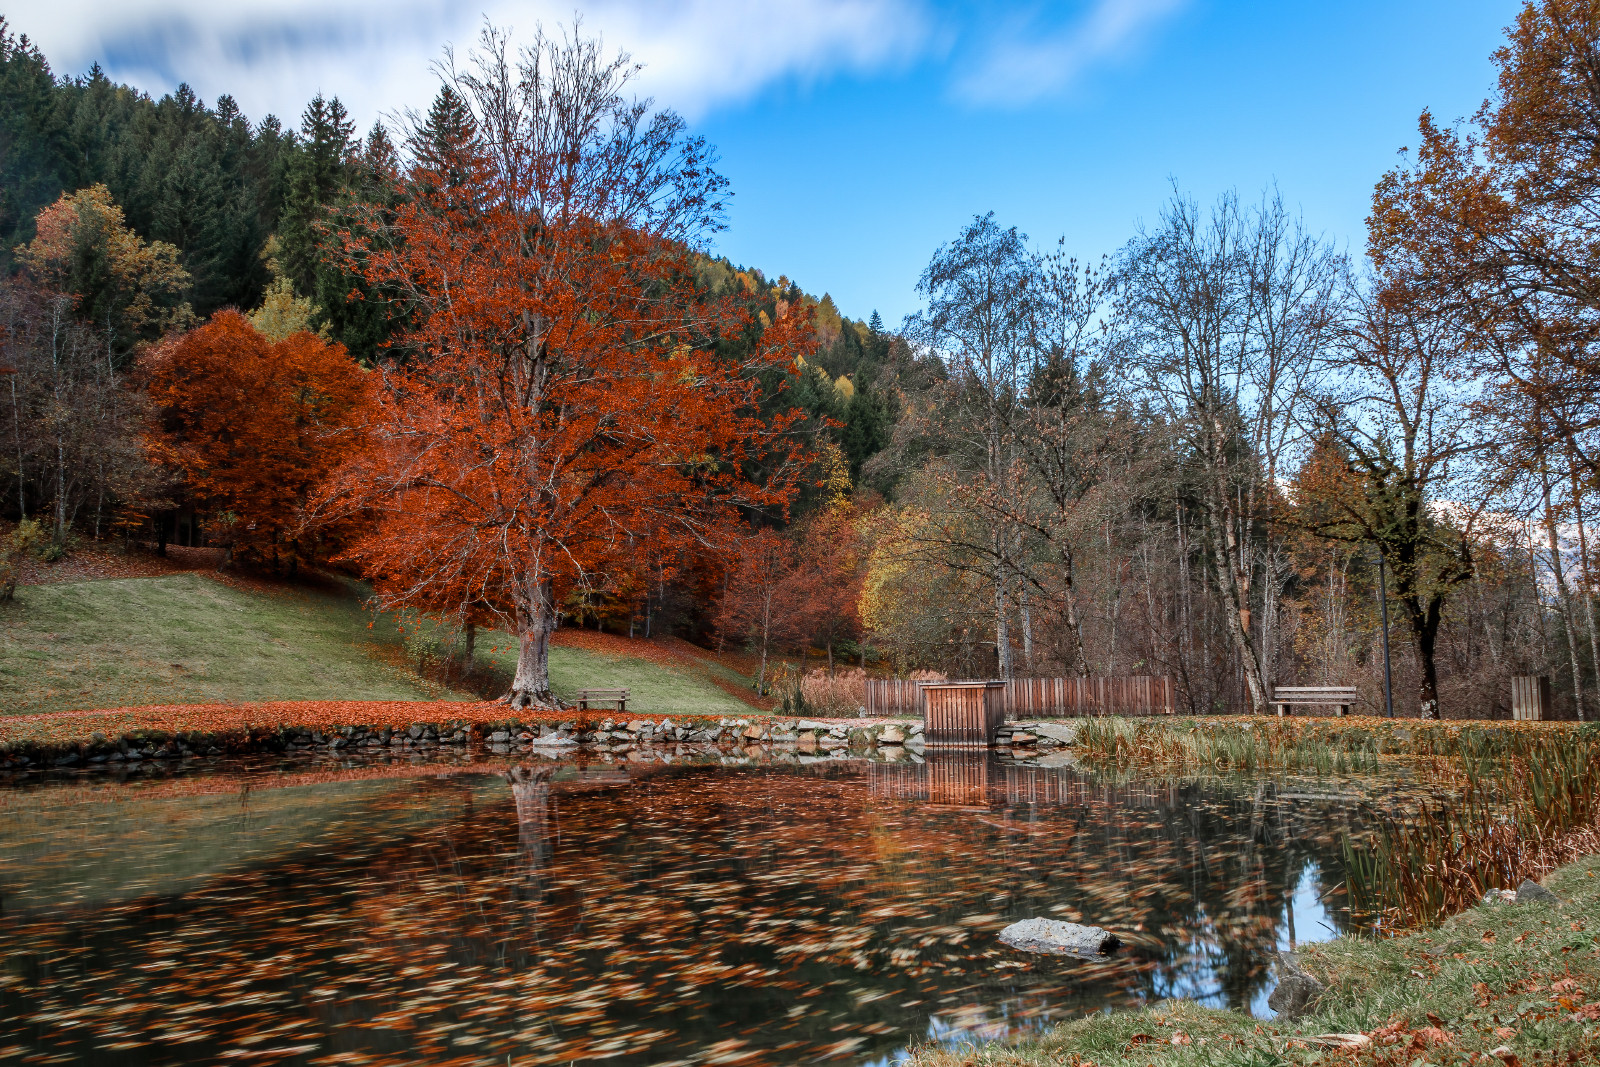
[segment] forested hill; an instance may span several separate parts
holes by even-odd
[[[270,114],[253,122],[227,94],[208,107],[186,84],[159,100],[108,79],[98,65],[80,77],[57,77],[42,52],[0,16],[0,264],[8,274],[16,269],[16,249],[33,238],[36,216],[63,195],[102,183],[134,232],[147,241],[171,244],[189,280],[182,297],[200,320],[222,307],[257,308],[276,273],[317,306],[312,324],[370,363],[390,328],[382,303],[347,299],[363,285],[325,262],[317,246],[316,221],[354,199],[385,195],[373,177],[395,157],[395,147],[382,125],[360,137],[339,99],[312,98],[295,129]],[[701,281],[712,291],[742,291],[762,329],[781,300],[814,306],[820,345],[817,356],[783,392],[783,403],[802,406],[839,446],[855,480],[863,462],[886,444],[894,416],[881,380],[892,346],[875,315],[870,323],[843,318],[829,297],[811,298],[784,277],[775,281],[724,260],[707,260]],[[443,96],[429,112],[429,123],[449,123],[453,105]],[[94,290],[93,278],[78,278],[68,288],[80,294]]]

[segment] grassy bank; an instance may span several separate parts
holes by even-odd
[[[1563,904],[1484,905],[1465,911],[1433,930],[1381,940],[1349,936],[1323,945],[1304,946],[1300,954],[1304,969],[1328,986],[1313,1014],[1296,1022],[1260,1022],[1239,1012],[1208,1009],[1190,1002],[1164,1002],[1144,1011],[1099,1015],[1063,1024],[1039,1039],[1015,1045],[918,1050],[914,1067],[1073,1065],[1077,1067],[1185,1067],[1205,1065],[1269,1066],[1283,1064],[1552,1064],[1594,1062],[1600,1055],[1600,857],[1587,857],[1548,876],[1545,885],[1567,901]],[[1353,1035],[1343,1051],[1317,1038],[1332,1034]]]
[[[364,611],[360,588],[331,581],[315,586],[275,586],[190,573],[66,582],[22,587],[14,604],[0,606],[0,713],[16,715],[99,708],[323,701],[476,701],[463,685],[436,684],[415,671],[394,618]],[[634,693],[629,709],[644,714],[744,715],[758,710],[735,695],[740,687],[689,656],[642,641],[562,630],[550,655],[552,689],[568,700],[584,687],[627,687]],[[509,681],[515,664],[515,641],[491,632],[479,640],[479,687]]]

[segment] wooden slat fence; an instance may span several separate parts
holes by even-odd
[[[1004,707],[1008,718],[1110,715],[1171,715],[1177,706],[1175,688],[1171,678],[1150,676],[1074,677],[1015,679],[1005,684]],[[868,716],[922,715],[920,688],[923,682],[875,679],[866,681],[866,709]]]

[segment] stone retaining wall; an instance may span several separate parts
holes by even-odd
[[[643,745],[689,745],[737,748],[752,746],[793,746],[803,752],[872,752],[921,755],[922,722],[914,720],[861,722],[846,719],[712,718],[679,717],[606,719],[595,724],[529,719],[466,723],[458,721],[418,722],[406,727],[350,725],[322,728],[290,726],[227,732],[136,730],[111,739],[98,731],[82,741],[0,743],[0,772],[206,757],[380,749],[419,752],[442,747],[484,746],[494,754],[571,749],[602,753],[624,751]],[[1048,749],[1072,742],[1071,726],[1031,721],[1004,725],[999,740],[1002,749]]]

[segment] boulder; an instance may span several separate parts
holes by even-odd
[[[1077,728],[1071,724],[1059,723],[1038,722],[1030,724],[1029,730],[1042,739],[1048,738],[1064,745],[1073,745],[1076,740]]]
[[[796,729],[802,731],[826,731],[830,729],[831,724],[813,719],[799,719],[796,724]]]
[[[1003,943],[1024,951],[1058,955],[1069,955],[1089,958],[1109,953],[1120,945],[1120,941],[1113,935],[1100,928],[1045,918],[1033,918],[1013,923],[1002,930],[999,937]]]
[[[878,737],[878,743],[888,745],[902,745],[906,739],[906,732],[897,724],[892,723],[885,726]]]
[[[1535,881],[1527,879],[1518,888],[1515,895],[1515,903],[1520,904],[1534,903],[1555,904],[1563,903],[1562,899],[1552,892]]]

